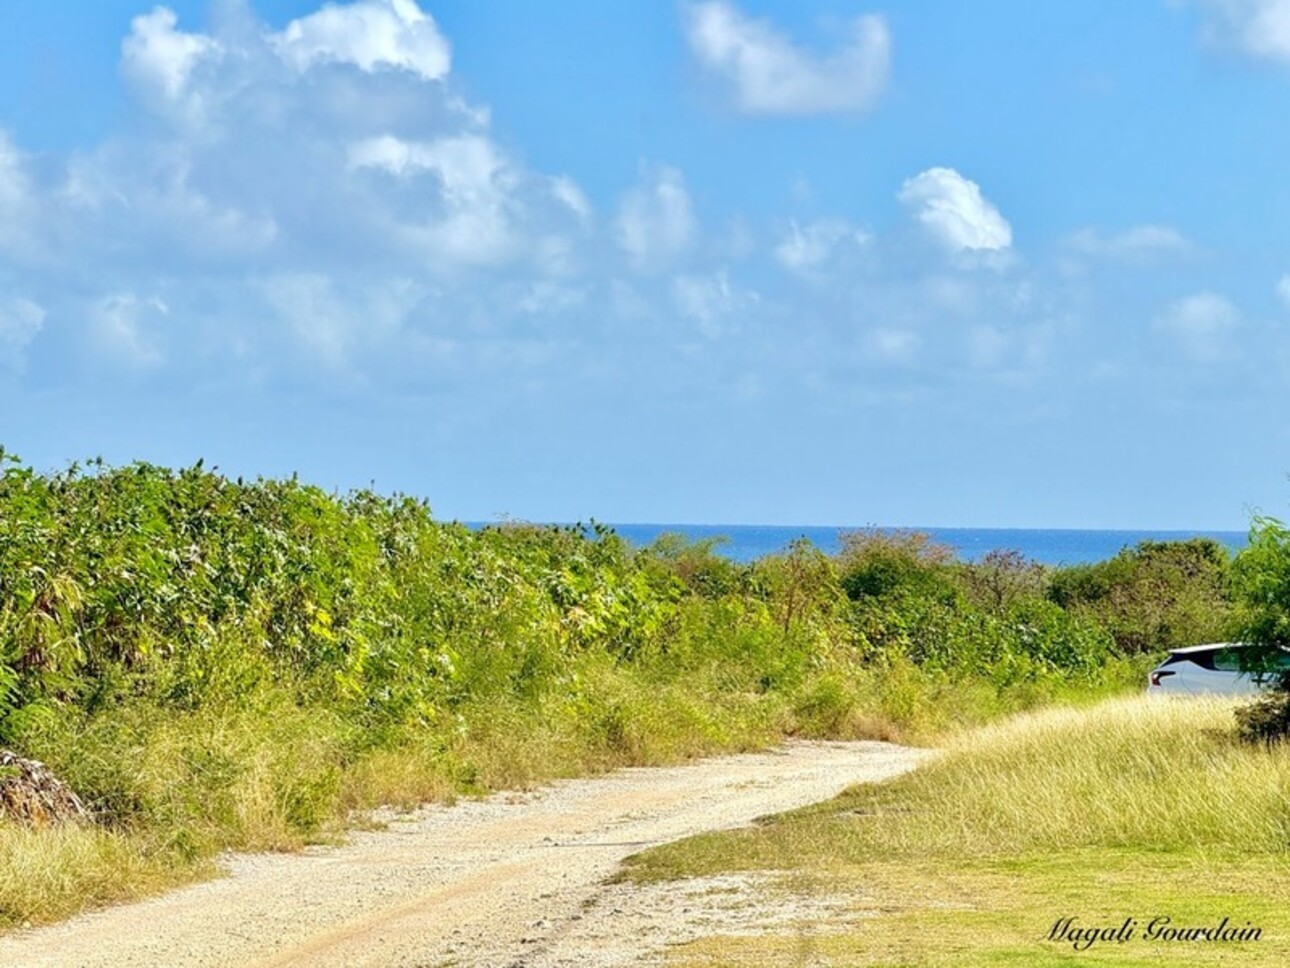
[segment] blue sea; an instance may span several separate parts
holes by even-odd
[[[1014,550],[1037,562],[1052,565],[1087,563],[1106,559],[1145,540],[1183,540],[1195,537],[1213,538],[1234,551],[1245,546],[1246,532],[1224,531],[1159,531],[951,528],[915,527],[888,530],[913,530],[928,534],[934,541],[951,546],[962,560],[976,560],[991,550]],[[795,539],[804,537],[826,552],[833,553],[839,549],[838,535],[855,527],[661,524],[613,524],[612,528],[635,545],[647,545],[663,533],[679,533],[691,539],[725,538],[716,550],[729,558],[743,562],[783,550]]]

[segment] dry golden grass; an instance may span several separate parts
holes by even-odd
[[[150,848],[141,839],[86,826],[71,826],[36,830],[0,824],[0,925],[36,924],[60,919],[93,907],[145,897],[175,885],[213,874],[213,865],[179,865],[167,851]]]
[[[644,853],[628,863],[626,878],[654,880],[752,870],[782,870],[787,889],[840,894],[866,915],[861,928],[806,924],[797,933],[748,940],[716,937],[688,946],[674,958],[678,965],[1050,965],[1080,962],[1129,965],[1234,963],[1273,966],[1290,962],[1290,748],[1240,745],[1234,738],[1231,701],[1158,701],[1134,696],[1083,709],[1050,709],[987,726],[950,741],[941,758],[890,784],[857,788],[830,802],[775,818],[756,828],[698,837]],[[1055,919],[1069,916],[1091,925],[1164,914],[1183,924],[1213,924],[1224,916],[1263,927],[1263,941],[1244,945],[1153,945],[1144,941],[1081,952],[1043,940]]]

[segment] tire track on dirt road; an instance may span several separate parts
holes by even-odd
[[[384,831],[355,831],[345,846],[310,849],[299,855],[238,855],[227,860],[230,877],[189,887],[142,903],[101,910],[61,924],[0,937],[0,964],[41,968],[234,968],[462,965],[497,966],[576,963],[586,968],[596,965],[595,953],[560,951],[562,937],[586,937],[586,918],[609,918],[613,913],[588,904],[623,858],[648,846],[703,832],[745,825],[757,817],[823,800],[856,783],[885,780],[914,767],[926,752],[884,743],[795,742],[772,752],[714,758],[676,767],[626,769],[601,777],[560,782],[530,793],[506,794],[398,815]],[[631,949],[632,923],[592,926]]]

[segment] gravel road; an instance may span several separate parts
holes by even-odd
[[[86,968],[212,966],[502,966],[615,965],[644,961],[671,939],[639,904],[602,901],[637,889],[602,886],[624,857],[647,847],[704,831],[742,826],[759,816],[826,799],[851,784],[887,779],[914,767],[924,752],[877,742],[843,743],[795,742],[774,752],[714,758],[679,767],[627,769],[602,777],[558,783],[531,793],[505,794],[397,816],[384,831],[355,831],[343,847],[311,848],[302,854],[233,856],[226,863],[230,876],[141,903],[95,912],[58,925],[0,937],[0,965]]]

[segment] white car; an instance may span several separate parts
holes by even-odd
[[[1254,695],[1276,683],[1276,672],[1290,669],[1290,652],[1284,652],[1273,664],[1273,671],[1265,673],[1243,672],[1239,655],[1244,647],[1241,643],[1212,643],[1171,650],[1166,660],[1149,673],[1147,694],[1169,694],[1188,695],[1207,694],[1230,695]]]

